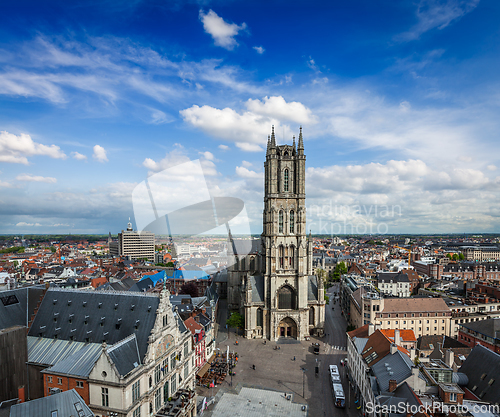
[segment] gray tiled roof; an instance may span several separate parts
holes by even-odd
[[[308,301],[318,301],[318,293],[317,280],[317,276],[315,275],[311,275],[310,277],[309,275],[308,286]]]
[[[259,275],[260,276],[251,276],[249,277],[251,285],[252,291],[252,302],[264,302],[264,277]]]
[[[74,389],[64,392],[15,405],[10,408],[10,417],[33,417],[50,416],[52,411],[57,411],[57,416],[68,416],[93,417],[94,413],[90,409],[85,403],[80,395],[74,390]]]
[[[407,355],[398,350],[393,354],[389,354],[370,367],[377,379],[381,392],[387,392],[389,388],[389,382],[392,378],[399,383],[411,376],[413,363]]]
[[[53,365],[71,355],[79,351],[90,344],[82,342],[37,337],[27,336],[28,350],[28,361],[31,363],[46,365]]]
[[[3,329],[17,325],[26,326],[43,292],[43,288],[39,286],[20,288],[19,289],[4,291],[0,291],[0,329]]]
[[[107,352],[115,365],[121,377],[122,376],[126,376],[134,369],[141,364],[137,343],[137,340],[134,333],[132,335],[125,339],[108,348],[107,347]]]
[[[29,332],[29,336],[42,336],[46,338],[56,338],[66,340],[73,340],[81,342],[100,343],[104,340],[109,344],[113,344],[135,333],[141,358],[146,354],[148,339],[156,318],[156,311],[159,304],[159,297],[154,294],[140,294],[128,292],[101,292],[85,290],[51,289],[46,294]]]
[[[469,323],[459,324],[466,328],[482,334],[500,340],[500,318],[493,318],[491,319],[482,320]]]
[[[469,380],[467,387],[482,400],[494,403],[500,403],[500,375],[500,355],[492,351],[481,345],[476,345],[460,368],[460,372],[466,374]],[[493,383],[489,383],[493,378]]]

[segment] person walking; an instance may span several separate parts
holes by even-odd
[[[297,360],[296,359],[295,355],[293,358],[293,361]]]
[[[255,365],[252,366],[253,370],[257,369],[255,367]]]

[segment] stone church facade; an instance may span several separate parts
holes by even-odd
[[[277,145],[273,126],[272,134],[268,139],[265,166],[265,187],[263,221],[263,232],[260,239],[251,242],[253,248],[240,250],[239,253],[250,253],[244,257],[238,256],[238,250],[243,245],[249,245],[248,241],[238,241],[231,238],[234,262],[228,273],[228,308],[233,310],[238,309],[245,318],[244,336],[248,338],[265,338],[271,340],[276,340],[281,337],[303,340],[308,335],[323,335],[325,315],[324,284],[314,273],[312,262],[313,244],[311,236],[307,237],[306,228],[305,184],[305,156],[301,127],[297,147],[294,136],[292,145]]]

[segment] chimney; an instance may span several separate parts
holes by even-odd
[[[400,331],[399,329],[395,329],[394,334],[394,343],[399,346],[400,344]]]
[[[381,330],[381,325],[380,323],[376,323],[375,326],[374,330]]]
[[[397,386],[397,381],[393,379],[389,380],[389,392],[394,392],[396,390]]]
[[[415,360],[416,352],[415,354],[415,350],[416,349],[413,348],[409,349],[410,357],[410,358],[413,362]]]
[[[390,348],[390,352],[391,354],[395,354],[396,353],[398,349],[397,350],[397,345],[393,343],[394,344],[391,344]]]
[[[25,386],[23,385],[18,387],[18,395],[19,403],[24,403],[25,401]]]
[[[412,369],[412,375],[418,376],[420,371],[419,372],[419,368],[417,366],[413,366]]]
[[[375,328],[374,324],[370,323],[369,322],[368,329],[368,336],[370,336],[374,333],[375,329]]]
[[[454,359],[454,352],[450,349],[449,349],[445,351],[445,363],[451,368],[453,367]]]

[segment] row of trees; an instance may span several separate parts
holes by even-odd
[[[460,254],[454,253],[453,255],[450,253],[446,254],[446,255],[450,260],[455,261],[461,261],[465,259],[465,257],[463,253],[458,253]]]

